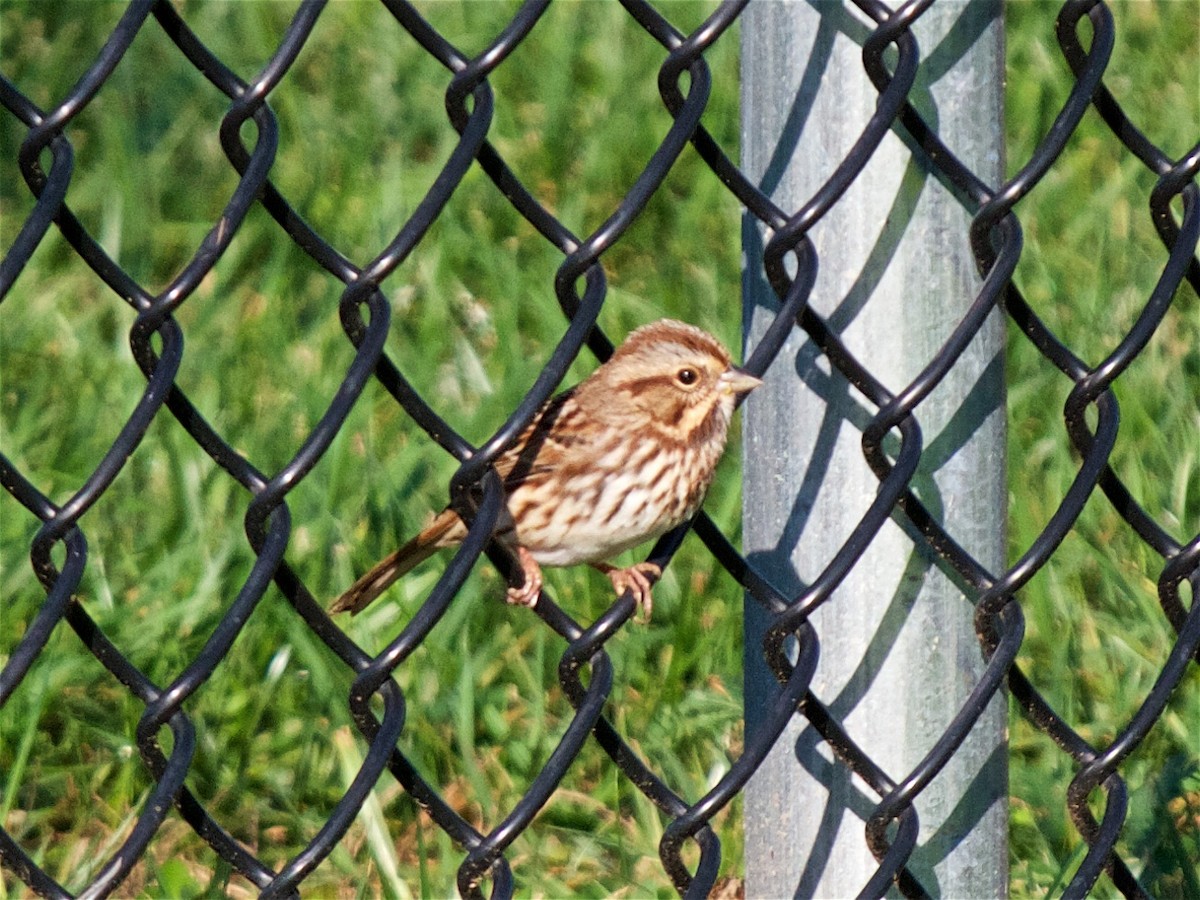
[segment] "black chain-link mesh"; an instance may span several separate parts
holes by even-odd
[[[769,748],[768,740],[747,743],[701,797],[686,797],[603,708],[623,703],[621,680],[605,647],[635,613],[628,594],[585,628],[544,595],[535,616],[568,642],[558,661],[558,682],[573,711],[512,809],[495,810],[399,748],[419,724],[427,697],[410,670],[440,664],[418,654],[431,631],[447,616],[476,559],[487,552],[507,578],[521,578],[506,556],[486,544],[503,496],[489,465],[554,392],[586,345],[602,360],[613,348],[595,325],[610,293],[601,263],[657,195],[681,157],[696,154],[739,204],[774,233],[762,258],[744,263],[764,270],[780,301],[777,319],[746,365],[763,373],[797,328],[882,412],[866,430],[865,453],[880,478],[879,501],[847,546],[866,546],[887,516],[906,518],[953,571],[979,593],[976,622],[987,667],[971,697],[916,772],[885,774],[810,690],[815,646],[808,614],[823,597],[783,597],[748,566],[704,513],[693,526],[720,564],[775,618],[764,651],[784,690],[777,716],[803,715],[880,798],[865,831],[880,868],[863,893],[880,897],[894,884],[908,897],[932,890],[904,867],[916,840],[921,791],[962,742],[988,701],[1006,685],[1030,722],[1053,739],[1075,770],[1064,802],[1085,845],[1064,891],[1086,895],[1104,872],[1126,897],[1146,893],[1116,847],[1128,814],[1122,769],[1159,720],[1200,649],[1200,541],[1195,522],[1158,523],[1110,462],[1118,432],[1115,385],[1156,334],[1175,299],[1195,316],[1194,290],[1200,289],[1199,145],[1173,160],[1129,121],[1103,81],[1116,38],[1109,9],[1093,0],[1066,3],[1058,13],[1056,38],[1076,81],[1036,150],[1004,185],[986,185],[962,165],[907,100],[919,60],[908,30],[931,0],[914,0],[893,11],[876,0],[854,2],[878,27],[864,45],[865,70],[879,91],[877,123],[839,166],[815,205],[781,210],[747,178],[700,122],[713,87],[704,54],[729,35],[746,3],[724,2],[691,34],[681,34],[653,5],[625,0],[624,11],[665,49],[658,86],[670,119],[655,153],[593,232],[579,237],[554,213],[568,205],[557,189],[523,181],[510,165],[512,146],[489,139],[500,102],[489,81],[535,28],[549,3],[526,1],[487,48],[468,56],[402,0],[386,0],[397,44],[422,51],[451,73],[443,102],[458,137],[417,205],[395,212],[396,229],[374,256],[335,250],[337,229],[310,226],[273,172],[281,139],[273,110],[297,58],[318,35],[324,3],[302,3],[260,71],[244,82],[202,40],[175,5],[145,1],[130,4],[82,79],[41,109],[7,75],[0,80],[6,132],[21,133],[17,163],[5,161],[5,197],[15,197],[18,171],[36,200],[16,228],[11,208],[0,281],[6,316],[21,320],[29,292],[75,292],[78,284],[32,284],[20,277],[33,256],[69,249],[137,313],[128,338],[145,383],[138,396],[104,398],[62,370],[49,425],[86,448],[119,408],[122,424],[84,480],[65,487],[56,462],[36,446],[4,442],[3,485],[37,532],[27,546],[44,594],[26,620],[14,614],[13,574],[4,576],[4,657],[0,704],[25,693],[50,720],[65,692],[96,690],[94,702],[131,715],[149,787],[123,810],[93,809],[111,831],[82,886],[69,878],[85,861],[46,863],[46,835],[25,832],[22,805],[89,804],[87,784],[30,784],[27,765],[58,727],[25,730],[32,746],[6,746],[1,858],[6,872],[43,896],[102,895],[129,889],[131,872],[148,856],[160,861],[151,893],[164,892],[182,822],[212,847],[226,878],[242,876],[265,895],[293,895],[328,858],[379,789],[397,783],[465,854],[456,870],[459,891],[509,896],[522,882],[522,867],[543,865],[509,851],[597,743],[626,778],[620,791],[641,792],[669,819],[658,851],[675,889],[698,897],[718,883],[722,846],[712,823],[733,804]],[[910,491],[914,460],[891,461],[881,448],[885,434],[915,426],[914,410],[997,304],[1045,359],[1075,383],[1066,406],[1066,433],[1079,457],[1077,474],[1036,537],[1004,572],[989,572],[962,549]],[[818,256],[808,234],[868,160],[889,126],[907,135],[975,213],[970,237],[984,283],[977,300],[920,382],[892,395],[807,304]],[[478,449],[461,436],[400,371],[424,366],[419,346],[398,364],[385,348],[406,298],[394,287],[434,244],[440,214],[479,169],[560,258],[552,287],[568,324],[524,399]],[[342,437],[365,389],[378,385],[457,463],[450,496],[474,507],[471,535],[391,639],[370,651],[351,640],[299,574],[311,549],[289,497]],[[221,688],[220,666],[251,643],[275,646],[263,610],[273,582],[312,637],[304,653],[334,653],[353,674],[348,711],[367,748],[310,833],[282,858],[205,791],[213,745],[188,711],[194,697]],[[182,250],[179,236],[159,231],[147,240],[156,257],[119,265],[111,236],[85,228],[66,200],[89,177],[71,128],[114,76],[134,40],[154,43],[162,57],[183,58],[228,100],[219,121],[219,144],[238,176],[197,250]],[[1095,363],[1081,360],[1012,284],[1023,234],[1013,210],[1060,158],[1089,108],[1157,180],[1148,202],[1164,248],[1158,283],[1112,351]],[[1017,665],[1025,628],[1019,592],[1066,540],[1087,502],[1102,495],[1158,563],[1148,566],[1174,642],[1134,714],[1107,722],[1104,734],[1082,734],[1038,692],[1036,675]],[[260,415],[299,450],[249,449],[227,432],[201,377],[206,345],[189,334],[189,306],[217,303],[211,278],[225,266],[252,280],[260,249],[236,246],[244,222],[265,212],[277,223],[274,233],[344,285],[337,311],[355,353],[315,421],[264,400]],[[209,631],[181,618],[179,648],[157,648],[173,675],[158,682],[132,661],[154,653],[120,645],[86,608],[98,582],[88,548],[102,522],[86,515],[130,482],[150,505],[164,479],[238,484],[249,494],[243,528],[253,554],[196,561],[199,569],[244,565],[236,598],[222,597]],[[208,471],[141,459],[147,432],[176,448],[185,433],[220,469]],[[76,685],[49,685],[35,674],[49,648],[103,665]],[[243,371],[202,373],[213,380],[267,378],[286,387],[304,365],[329,367],[333,362],[289,356]],[[7,417],[47,398],[26,396],[21,359],[4,361]],[[270,299],[272,315],[316,315],[297,273],[293,296]],[[335,486],[308,511],[358,521],[363,513],[340,506]],[[364,60],[329,58],[327,77],[360,78]],[[651,558],[667,564],[683,540],[678,532],[657,544]],[[1162,390],[1200,392],[1194,365]],[[144,554],[121,563],[119,577],[137,585]],[[148,116],[105,94],[107,116]],[[1195,816],[1164,797],[1150,816]],[[1195,458],[1196,432],[1165,437]],[[1197,737],[1195,680],[1187,684],[1191,737]],[[497,325],[499,341],[516,341],[523,322]],[[269,680],[257,722],[271,729]],[[376,525],[390,514],[382,500],[366,513]],[[177,172],[211,194],[203,173]],[[136,557],[136,522],[121,527]],[[798,638],[797,663],[783,649],[789,635]],[[526,717],[540,708],[528,695],[519,702]],[[419,882],[422,860],[399,878]],[[493,238],[481,224],[472,251]],[[404,451],[371,446],[354,457]],[[512,611],[533,631],[535,613]],[[835,564],[848,570],[859,555],[843,555]],[[437,144],[418,135],[415,154]],[[454,755],[473,753],[461,734]],[[309,139],[340,141],[335,130]],[[581,130],[556,139],[587,141]]]

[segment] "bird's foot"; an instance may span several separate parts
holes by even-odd
[[[522,546],[517,548],[517,554],[524,576],[524,583],[519,587],[511,587],[507,590],[506,599],[509,604],[533,608],[539,599],[543,581],[540,567],[529,551]]]
[[[662,575],[662,568],[655,563],[644,562],[623,569],[602,563],[593,565],[610,579],[618,596],[623,595],[626,590],[631,590],[639,612],[634,617],[634,621],[642,624],[650,622],[652,610],[652,586]]]

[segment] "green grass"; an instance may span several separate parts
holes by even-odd
[[[306,219],[360,265],[385,246],[431,182],[456,139],[441,110],[446,73],[398,31],[375,3],[333,3],[272,104],[281,125],[274,180]],[[283,865],[317,831],[359,767],[364,748],[345,711],[349,675],[272,587],[213,679],[185,704],[199,741],[188,784],[227,828],[272,866]],[[485,440],[532,382],[563,326],[550,285],[560,258],[474,170],[414,255],[384,286],[396,308],[388,350],[410,380],[469,440]],[[249,499],[163,414],[83,524],[91,550],[80,599],[125,654],[161,685],[193,658],[243,582],[253,560],[241,527]],[[219,266],[177,314],[188,342],[178,383],[223,435],[265,472],[283,466],[315,425],[353,356],[335,316],[340,289],[254,209]],[[526,184],[580,235],[600,225],[670,126],[654,86],[663,51],[613,3],[558,3],[495,78],[494,142]],[[555,679],[563,642],[496,600],[502,586],[486,562],[397,678],[410,704],[401,746],[454,808],[481,828],[506,815],[557,744],[573,713]],[[89,229],[141,283],[161,288],[199,244],[236,182],[214,136],[225,103],[151,25],[71,132],[77,166],[68,201]],[[77,891],[125,836],[151,785],[133,741],[141,706],[61,626],[0,718],[0,810],[6,830],[55,878]],[[132,313],[50,234],[0,314],[0,449],[54,501],[68,499],[109,446],[145,384],[127,349]],[[656,594],[655,624],[626,630],[608,645],[616,673],[611,719],[682,796],[695,799],[741,752],[741,593],[693,537]],[[1133,713],[1163,661],[1172,636],[1152,593],[1159,566],[1098,497],[1071,538],[1020,598],[1030,626],[1021,664],[1071,724],[1102,746]],[[1092,116],[1064,163],[1019,208],[1027,240],[1018,280],[1033,304],[1086,360],[1101,360],[1128,326],[1164,257],[1142,206],[1153,180],[1122,157]],[[287,558],[317,596],[329,599],[443,503],[454,464],[372,384],[323,460],[288,497],[294,524]],[[611,291],[600,323],[614,336],[665,313],[705,324],[736,348],[740,317],[740,209],[689,150],[628,235],[604,258]],[[508,851],[522,894],[671,895],[656,854],[665,820],[592,744],[575,763],[550,805]],[[1161,333],[1117,386],[1124,418],[1113,465],[1156,518],[1184,540],[1200,520],[1195,427],[1200,335],[1195,297],[1185,289]],[[1197,883],[1200,770],[1194,744],[1198,682],[1195,666],[1171,707],[1124,769],[1132,794],[1121,850],[1154,894],[1187,897]],[[313,896],[448,896],[463,854],[387,775],[352,830],[305,885]],[[1197,135],[1196,19],[1182,2],[1115,4],[1120,38],[1110,84],[1153,138],[1178,156]],[[1010,333],[1010,542],[1014,559],[1043,526],[1076,469],[1060,423],[1067,382]],[[1051,893],[1079,862],[1079,843],[1061,801],[1074,767],[1015,714],[1012,720],[1012,883],[1015,896]],[[0,69],[40,104],[67,91],[122,11],[118,3],[0,4]],[[1009,168],[1023,163],[1066,92],[1066,72],[1050,37],[1054,6],[1009,4]],[[173,814],[121,893],[182,896],[252,892]],[[257,71],[288,23],[290,4],[185,4],[186,20],[245,78]],[[0,575],[5,659],[43,597],[25,558],[38,523],[6,494],[0,498]],[[347,629],[368,651],[383,647],[423,601],[438,573],[431,563]],[[512,3],[433,3],[423,7],[433,24],[471,53],[504,25]],[[738,145],[736,33],[709,53],[715,91],[704,122],[731,152]],[[609,602],[607,581],[588,571],[549,571],[553,595],[578,618],[591,619]],[[707,508],[729,533],[738,532],[737,451],[726,460]],[[31,203],[9,168],[0,184],[0,247],[9,247]],[[716,818],[727,875],[741,874],[740,801]],[[672,2],[667,11],[681,29],[695,26],[709,7]],[[0,159],[13,159],[19,129],[0,129]],[[0,894],[24,893],[6,872]]]
[[[333,4],[273,105],[281,120],[276,182],[308,220],[360,264],[379,251],[423,194],[456,139],[441,110],[446,74],[370,4]],[[186,705],[200,739],[188,783],[216,817],[272,865],[281,865],[315,833],[359,766],[362,747],[345,711],[349,676],[272,589],[213,680]],[[535,377],[563,324],[550,285],[559,259],[481,175],[473,171],[421,247],[386,287],[397,307],[389,350],[418,389],[473,441],[486,439]],[[130,658],[160,684],[170,680],[197,653],[253,562],[240,525],[249,501],[166,416],[158,418],[121,476],[85,520],[91,554],[82,602]],[[353,356],[335,317],[339,286],[320,272],[256,209],[216,271],[178,313],[188,345],[178,382],[211,422],[265,472],[284,465],[316,422]],[[563,643],[495,600],[501,583],[483,564],[443,621],[397,676],[411,707],[401,746],[457,810],[481,828],[508,813],[560,739],[572,712],[555,680]],[[580,234],[600,225],[670,125],[653,85],[662,52],[614,6],[555,9],[497,79],[496,143],[516,170]],[[162,285],[202,238],[234,183],[212,134],[223,103],[151,27],[73,131],[80,166],[71,206],[125,267],[147,284]],[[85,885],[104,849],[122,839],[150,784],[132,740],[139,709],[64,628],[59,630],[5,713],[4,763],[23,755],[25,770],[8,783],[5,824],[37,862],[73,890]],[[56,501],[66,498],[112,440],[144,383],[124,344],[132,316],[51,238],[34,259],[3,316],[5,452]],[[617,673],[616,721],[684,796],[697,797],[740,740],[740,613],[737,586],[690,542],[678,569],[709,588],[699,609],[682,609],[675,574],[658,591],[655,628],[631,630],[610,645]],[[445,500],[452,463],[372,385],[318,468],[288,497],[295,521],[288,559],[318,596],[331,597]],[[612,291],[602,324],[615,335],[664,312],[707,323],[735,346],[739,317],[736,204],[690,158],[609,260]],[[590,745],[547,810],[508,855],[546,894],[670,893],[655,853],[663,819]],[[310,892],[452,894],[461,851],[385,776],[373,805],[306,886]],[[4,7],[6,73],[45,103],[68,87],[78,71],[46,69],[50,52],[107,32],[120,9],[78,5],[57,32],[28,6]],[[205,889],[248,890],[174,817],[122,890],[189,895]],[[196,5],[188,20],[244,77],[254,73],[287,20],[283,4]],[[28,622],[41,596],[22,557],[37,526],[6,496],[3,519],[5,620]],[[348,628],[367,649],[380,649],[419,604],[437,576],[433,564]],[[431,6],[433,22],[474,51],[504,23],[508,6]],[[589,619],[607,603],[607,581],[586,572],[553,572],[547,580],[564,606]],[[735,89],[729,81],[708,118],[727,146],[736,145]],[[625,59],[593,41],[582,56],[555,37],[565,31],[622,34]],[[6,245],[29,203],[15,184],[4,194]],[[735,528],[738,494],[730,485],[713,497],[713,511]],[[727,866],[740,869],[734,816],[724,815]],[[547,86],[528,80],[536,60],[573,81]],[[125,107],[154,110],[144,132],[119,111]],[[546,144],[573,150],[551,153],[524,135],[546,122]],[[90,413],[65,423],[61,413],[77,401]],[[735,44],[728,40],[715,59],[733,65]],[[633,134],[642,141],[631,153],[612,152]],[[331,66],[353,74],[330,82]],[[167,82],[166,102],[149,89]],[[9,159],[15,131],[4,131]]]
[[[1161,564],[1099,494],[1090,500],[1074,532],[1020,597],[1028,629],[1019,662],[1034,684],[1077,731],[1099,748],[1108,746],[1149,692],[1175,637],[1157,603],[1155,585]],[[1081,358],[1095,366],[1109,354],[1131,326],[1166,260],[1145,206],[1155,178],[1128,154],[1113,153],[1114,140],[1093,111],[1068,145],[1067,156],[1018,209],[1027,242],[1016,280],[1036,311]],[[1122,424],[1112,458],[1113,468],[1151,515],[1178,541],[1187,542],[1200,524],[1200,450],[1195,439],[1200,418],[1200,313],[1194,292],[1185,286],[1152,342],[1116,384]],[[1153,896],[1189,898],[1200,891],[1200,741],[1200,672],[1193,665],[1163,716],[1121,771],[1129,788],[1129,817],[1117,849]],[[1200,19],[1188,3],[1112,3],[1118,37],[1107,82],[1133,120],[1174,159],[1187,152],[1200,134],[1200,53]],[[1078,457],[1063,452],[1062,408],[1071,385],[1010,328],[1009,353],[1010,559],[1016,560],[1044,526],[1077,471]],[[1087,849],[1070,823],[1062,797],[1076,767],[1048,739],[1016,714],[1011,719],[1011,884],[1015,896],[1059,893]],[[1024,163],[1069,89],[1066,64],[1048,36],[1043,40],[1009,40],[1009,171]],[[1008,4],[1010,34],[1023,35],[1030,26],[1046,28],[1044,3]],[[1104,876],[1093,891],[1096,897],[1119,896]],[[1041,78],[1015,78],[1017,71],[1040,73]]]

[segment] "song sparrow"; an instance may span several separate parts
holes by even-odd
[[[635,329],[609,359],[583,382],[551,399],[515,444],[495,464],[506,491],[507,508],[496,525],[495,537],[515,551],[524,571],[524,585],[508,590],[508,602],[534,606],[543,584],[539,565],[564,566],[588,563],[607,574],[618,594],[630,589],[647,620],[651,610],[651,584],[662,574],[658,566],[646,562],[621,570],[602,561],[663,534],[696,513],[710,484],[727,439],[728,426],[738,397],[761,384],[759,379],[731,365],[728,351],[706,331],[681,322],[666,319]],[[467,526],[455,511],[447,507],[429,526],[371,569],[332,604],[330,611],[358,613],[396,580],[438,550],[462,542]]]

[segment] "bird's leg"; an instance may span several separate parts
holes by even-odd
[[[531,608],[535,606],[539,597],[543,583],[542,575],[539,565],[528,550],[523,546],[517,546],[517,554],[524,576],[524,581],[521,587],[517,588],[509,587],[506,594],[506,599],[509,604],[525,606]]]
[[[605,563],[593,563],[593,567],[604,573],[612,583],[618,597],[628,590],[632,591],[639,613],[645,618],[639,618],[635,614],[635,621],[641,623],[649,623],[652,611],[652,586],[662,575],[662,567],[650,562],[643,562],[627,568],[621,569]]]

